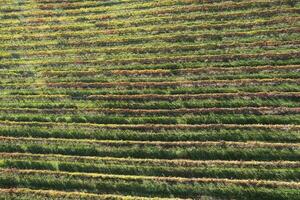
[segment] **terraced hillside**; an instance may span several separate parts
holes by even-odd
[[[73,0],[0,0],[0,199],[150,199],[154,198],[205,199],[241,199],[300,200],[300,12],[300,2],[295,0]]]

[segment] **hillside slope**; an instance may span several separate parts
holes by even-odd
[[[300,2],[292,0],[74,0],[0,0],[0,199],[151,199],[155,198],[204,199],[264,199],[277,200],[300,199],[300,6]]]

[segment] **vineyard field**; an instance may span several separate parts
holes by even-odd
[[[300,200],[300,1],[296,0],[0,0],[0,199],[7,200],[63,199],[94,200],[98,199],[111,200],[197,199],[204,200]]]

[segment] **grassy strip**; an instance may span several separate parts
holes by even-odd
[[[172,62],[171,60],[167,60],[163,61],[166,56],[170,56],[171,58],[178,59],[182,57],[182,59],[192,59],[186,62],[194,62],[194,66],[190,66],[186,68],[194,67],[201,68],[201,64],[197,66],[197,62],[201,62],[201,59],[207,58],[209,62],[213,64],[216,62],[224,62],[228,58],[228,62],[232,62],[240,56],[241,61],[248,59],[257,59],[258,56],[266,55],[265,59],[274,57],[274,53],[278,53],[278,56],[285,56],[287,57],[282,59],[287,61],[297,54],[297,44],[291,45],[290,44],[286,46],[277,47],[275,52],[274,46],[269,48],[268,47],[268,51],[255,48],[250,50],[248,49],[226,50],[228,51],[220,50],[205,51],[202,49],[201,51],[181,52],[181,49],[176,49],[176,53],[162,53],[157,57],[158,61],[156,62],[164,62],[162,63],[156,63],[161,65],[165,63]],[[53,60],[60,58],[62,59],[61,63],[65,65],[76,64],[81,65],[94,64],[96,65],[98,61],[93,58],[96,56],[100,56],[103,61],[109,63],[114,62],[127,62],[125,64],[131,64],[127,63],[131,60],[137,60],[137,62],[155,62],[155,60],[151,61],[151,58],[158,55],[159,52],[151,53],[147,53],[147,56],[144,57],[145,61],[141,60],[144,53],[135,53],[125,52],[128,50],[125,48],[123,53],[119,54],[108,54],[103,58],[104,54],[96,54],[89,52],[92,60],[88,62],[77,61],[74,64],[74,59],[81,59],[87,55],[79,53],[70,54],[68,59],[63,56],[57,56],[57,55],[48,57],[42,56],[25,57],[19,58],[20,54],[12,53],[3,54],[2,56],[4,64],[12,63],[12,65],[22,64],[27,65],[23,62],[27,61],[30,64],[35,65],[39,63],[47,67],[47,65],[51,65],[55,66],[56,62]],[[37,61],[41,58],[48,58],[49,62],[48,63]],[[123,61],[123,60],[126,55],[127,59]],[[119,68],[111,68],[110,66],[110,70]],[[217,53],[221,54],[218,58]],[[232,58],[228,56],[232,54]],[[13,59],[9,57],[17,57]],[[292,62],[286,64],[293,64]],[[160,68],[164,70],[164,67]]]
[[[231,86],[250,85],[254,85],[269,84],[274,85],[282,83],[288,84],[289,83],[295,84],[299,84],[300,80],[296,79],[281,79],[274,78],[270,79],[249,79],[227,80],[214,80],[192,81],[177,81],[167,82],[169,81],[161,82],[146,82],[148,81],[140,82],[94,82],[90,83],[80,82],[46,82],[47,87],[62,88],[104,88],[119,87],[142,88],[146,88],[150,87],[156,88],[156,87],[160,88],[171,87],[188,87],[211,86]],[[2,88],[15,86],[15,84],[2,84]],[[42,84],[32,84],[35,86],[44,85]]]
[[[90,83],[96,82],[108,82],[118,80],[121,82],[141,82],[146,79],[149,82],[191,81],[216,80],[234,80],[257,79],[295,79],[300,78],[300,76],[296,69],[291,68],[289,72],[281,71],[265,71],[257,73],[253,72],[252,74],[240,72],[238,75],[237,72],[228,72],[226,75],[217,73],[213,75],[210,74],[214,72],[209,72],[201,74],[197,73],[197,69],[195,75],[190,73],[194,70],[188,71],[184,74],[179,71],[176,76],[177,71],[169,72],[167,70],[145,70],[145,72],[141,72],[144,70],[140,70],[129,72],[132,70],[128,70],[122,71],[114,70],[110,72],[103,73],[96,74],[96,72],[92,72],[84,71],[78,72],[71,71],[68,75],[61,71],[57,71],[49,72],[50,76],[47,76],[46,72],[37,72],[39,78],[43,78],[45,81],[52,82],[76,82],[74,81]],[[32,82],[33,74],[27,74],[31,72],[16,72],[8,71],[4,73],[0,73],[0,77],[2,78],[2,83],[20,83],[16,78],[18,78],[24,83],[28,82]],[[161,71],[161,75],[159,72]],[[169,76],[162,76],[167,75]]]
[[[171,184],[174,183],[223,183],[234,184],[244,186],[260,186],[270,188],[281,188],[279,187],[295,189],[300,188],[300,184],[296,182],[274,181],[255,180],[251,180],[219,179],[195,178],[190,178],[168,177],[162,177],[140,176],[114,175],[104,174],[82,173],[57,172],[45,170],[15,170],[15,174],[16,175],[24,176],[33,175],[38,175],[38,174],[47,176],[58,175],[56,176],[75,178],[80,178],[93,180],[98,178],[104,180],[124,180],[129,182],[133,182],[143,180],[150,180],[159,182],[163,182]],[[4,174],[11,174],[14,170],[6,169],[1,169],[0,171]]]
[[[110,109],[99,109],[95,108],[89,109],[90,108],[84,109],[71,109],[73,108],[65,109],[49,109],[17,108],[0,108],[0,113],[32,114],[81,114],[79,113],[88,114],[112,114],[130,116],[149,116],[147,115],[154,116],[152,115],[159,116],[170,116],[168,115],[176,116],[184,114],[207,114],[211,113],[232,114],[254,114],[258,115],[271,114],[300,114],[300,108],[275,107],[241,107],[237,108],[209,108],[187,109],[174,109],[170,110],[166,109]]]
[[[3,121],[30,122],[53,122],[76,123],[84,123],[107,124],[129,124],[133,125],[146,124],[185,124],[189,125],[206,124],[272,124],[291,124],[300,125],[300,121],[299,114],[279,115],[269,115],[237,114],[204,114],[200,116],[186,115],[181,117],[163,116],[144,116],[136,117],[132,116],[108,115],[97,115],[75,114],[71,115],[45,114],[11,114],[0,114],[0,120]]]
[[[193,179],[175,178],[145,177],[139,177],[125,176],[81,174],[43,171],[23,170],[15,170],[13,175],[10,170],[7,170],[2,172],[1,181],[1,185],[12,186],[36,188],[41,185],[45,188],[62,190],[64,188],[68,188],[73,191],[77,189],[82,191],[84,189],[89,192],[100,193],[104,191],[107,192],[118,192],[124,195],[133,195],[137,196],[141,195],[146,196],[155,195],[161,197],[170,197],[171,195],[177,197],[198,197],[202,195],[210,195],[218,197],[218,196],[232,198],[246,197],[249,199],[255,199],[263,194],[265,199],[272,199],[276,196],[277,199],[284,199],[283,197],[289,197],[289,199],[296,199],[300,196],[297,190],[298,185],[295,183],[249,180],[208,179]]]
[[[24,83],[21,85],[25,87],[32,86],[46,86],[50,88],[113,88],[117,87],[117,88],[121,87],[130,88],[163,88],[186,87],[192,87],[207,86],[205,87],[219,86],[223,87],[227,86],[242,86],[246,85],[249,86],[262,85],[260,84],[267,85],[290,84],[299,84],[300,80],[296,78],[297,79],[287,78],[273,78],[269,79],[244,79],[222,80],[210,80],[188,81],[165,81],[161,80],[151,81],[138,82],[129,80],[122,82],[123,81],[115,82],[110,82],[105,80],[102,82],[78,82],[80,81],[74,82],[58,82],[36,83]],[[2,89],[7,88],[22,88],[17,82],[12,84],[2,84],[1,87]]]
[[[169,69],[169,70],[195,67],[198,68],[203,68],[207,66],[216,67],[238,67],[247,66],[252,67],[264,65],[270,65],[274,66],[279,65],[291,65],[300,63],[300,59],[296,58],[286,59],[288,60],[282,60],[250,58],[250,59],[226,61],[222,62],[212,62],[208,63],[204,62],[196,61],[177,62],[179,63],[173,62],[167,62],[159,64],[152,65],[142,64],[136,64],[132,63],[127,65],[114,65],[110,66],[110,65],[105,66],[105,69],[114,70],[124,70],[122,69],[131,70],[139,70],[146,69],[150,70],[161,69]],[[93,70],[101,66],[100,64],[89,64],[78,62],[72,62],[61,62],[62,66],[55,63],[41,64],[43,68],[47,68],[51,67],[52,69],[61,70],[73,70],[79,67],[83,70]],[[31,66],[28,64],[32,61],[28,61],[28,63],[23,63],[22,66],[31,69],[35,69],[41,67],[33,63],[37,61],[34,61]],[[15,63],[15,66],[2,65],[3,69],[7,70],[20,69],[16,66],[20,66],[20,63]]]
[[[106,54],[109,56],[114,55],[118,57],[126,55],[133,57],[134,56],[140,56],[146,54],[165,53],[174,52],[174,50],[183,54],[187,55],[192,53],[202,55],[213,55],[217,53],[223,54],[226,53],[230,53],[234,54],[239,53],[257,53],[262,52],[262,48],[270,50],[274,50],[275,49],[279,51],[283,49],[297,49],[300,42],[296,40],[292,41],[288,41],[274,42],[271,40],[266,40],[266,41],[246,43],[228,43],[223,45],[214,43],[201,44],[197,44],[181,43],[173,44],[167,43],[163,45],[159,44],[156,42],[152,43],[148,43],[145,45],[134,45],[130,47],[127,45],[119,47],[103,47],[101,48],[97,47],[93,48],[93,50],[82,47],[75,49],[73,47],[69,48],[52,49],[37,51],[39,50],[29,51],[18,51],[17,55],[16,53],[7,54],[6,57],[16,58],[21,57],[25,59],[31,58],[34,59],[43,57],[44,58],[55,58],[67,56],[73,56],[71,57],[82,56],[102,56]],[[15,49],[15,46],[6,48],[6,49],[11,50]],[[151,47],[151,45],[157,45],[156,48]],[[21,49],[25,49],[22,46]],[[223,49],[227,49],[226,51]]]
[[[71,92],[67,95],[47,94],[41,94],[34,92],[30,92],[28,93],[24,93],[24,95],[16,93],[17,94],[12,93],[12,95],[1,95],[0,98],[2,100],[6,100],[15,101],[22,100],[26,101],[28,99],[30,103],[33,100],[43,100],[44,102],[47,100],[55,101],[56,100],[63,100],[72,99],[72,101],[76,100],[90,100],[89,103],[94,103],[96,105],[104,102],[102,101],[93,101],[96,100],[110,100],[127,101],[132,100],[139,101],[150,102],[150,108],[154,109],[157,107],[151,107],[151,104],[153,104],[153,100],[158,101],[168,101],[162,103],[168,103],[175,100],[181,101],[182,100],[193,100],[197,101],[190,104],[184,104],[187,106],[181,106],[178,108],[193,108],[197,105],[202,105],[201,102],[207,107],[211,107],[213,105],[221,105],[218,107],[225,107],[232,104],[213,102],[217,100],[219,101],[223,100],[234,99],[234,104],[239,106],[244,105],[245,100],[250,99],[254,101],[259,101],[258,105],[262,105],[261,101],[270,100],[274,101],[275,100],[284,101],[288,100],[296,102],[300,94],[297,92],[272,92],[268,93],[264,92],[257,92],[249,93],[251,92],[222,93],[200,94],[189,94],[181,95],[179,94],[169,95],[149,94],[139,95],[90,95],[86,97],[78,95],[79,94],[75,92]],[[113,105],[113,108],[120,108],[121,102],[120,104],[111,102],[112,103],[107,105]],[[163,108],[169,108],[166,104]],[[240,103],[241,100],[244,103]],[[175,106],[170,108],[176,108]],[[161,104],[160,102],[157,104]]]
[[[38,98],[33,98],[32,93],[28,92],[9,93],[12,95],[0,96],[1,108],[21,108],[28,109],[32,108],[41,109],[98,109],[146,109],[144,110],[153,109],[190,109],[213,108],[229,108],[252,107],[256,108],[261,107],[280,107],[295,108],[300,107],[300,103],[297,99],[279,98],[271,98],[266,99],[253,97],[248,99],[239,98],[223,99],[222,98],[218,99],[187,100],[161,101],[145,101],[139,102],[129,101],[119,101],[115,102],[107,101],[94,100],[94,101],[87,100],[67,99],[60,98],[55,99],[53,95],[52,98],[47,98],[47,96],[42,97],[37,95]],[[76,95],[78,98],[77,92],[70,94],[70,98]],[[21,93],[24,97],[20,96]],[[61,100],[65,100],[62,103]],[[14,94],[15,96],[11,96]],[[29,95],[30,99],[27,95]]]
[[[64,139],[50,138],[44,142],[44,138],[11,137],[1,137],[1,141],[6,141],[7,144],[15,142],[17,140],[21,142],[27,143],[42,144],[63,144],[67,145],[74,144],[82,145],[87,144],[94,145],[94,147],[127,147],[131,146],[142,147],[165,147],[166,149],[176,147],[223,147],[221,148],[227,147],[242,148],[240,149],[252,147],[263,148],[274,148],[277,150],[286,149],[291,150],[295,150],[297,151],[300,146],[300,144],[294,143],[279,143],[257,142],[235,142],[229,141],[231,142],[217,141],[204,141],[206,142],[198,141],[177,141],[173,142],[169,141],[145,141],[113,140],[101,140],[79,139]]]
[[[183,1],[160,1],[159,4],[156,2],[136,2],[127,4],[128,6],[121,5],[103,6],[86,8],[78,9],[72,9],[64,10],[64,15],[72,16],[89,14],[90,13],[110,13],[111,11],[115,12],[130,11],[137,11],[141,13],[153,13],[159,14],[174,13],[200,11],[204,12],[208,12],[219,11],[224,9],[231,10],[242,10],[252,8],[266,8],[283,5],[288,5],[287,1],[279,0],[266,1],[256,0],[251,1],[235,2],[221,2],[205,4],[195,5],[182,5]],[[7,16],[22,15],[26,17],[35,17],[49,15],[53,17],[58,16],[63,16],[61,12],[49,11],[31,11],[22,11],[15,13],[5,13]],[[46,8],[50,5],[45,5],[45,9],[49,10],[49,8]],[[43,5],[39,8],[43,9]],[[176,6],[178,3],[182,4]],[[190,1],[186,3],[190,4]]]
[[[268,161],[281,160],[296,161],[300,159],[299,145],[288,143],[269,143],[249,142],[245,143],[241,142],[158,142],[126,141],[122,142],[118,141],[96,141],[92,140],[50,139],[46,141],[42,139],[16,138],[2,137],[1,139],[0,152],[12,152],[47,154],[60,154],[67,155],[90,156],[104,157],[133,158],[167,159],[180,159],[203,160],[247,160]],[[15,143],[17,139],[18,144]]]
[[[216,130],[206,129],[208,130],[188,131],[180,131],[176,130],[162,131],[148,131],[144,132],[128,130],[108,130],[104,128],[99,130],[90,129],[86,128],[82,129],[78,128],[51,128],[53,129],[38,127],[15,127],[2,125],[0,132],[1,136],[11,137],[56,138],[83,139],[110,140],[122,140],[145,141],[221,141],[256,141],[279,142],[287,142],[294,143],[300,142],[300,135],[299,131],[291,130],[276,130],[272,129],[266,130],[262,129],[238,129],[228,130],[224,129]]]
[[[238,20],[220,24],[216,24],[214,21],[210,23],[208,22],[199,24],[182,22],[178,22],[176,25],[164,24],[160,26],[154,25],[152,24],[136,26],[136,25],[125,27],[125,28],[106,25],[106,29],[98,29],[86,27],[87,25],[82,27],[78,26],[70,26],[70,30],[66,29],[69,27],[62,27],[60,26],[55,29],[50,29],[44,26],[36,27],[29,27],[25,26],[22,28],[18,27],[19,30],[15,31],[12,27],[4,29],[0,36],[1,36],[1,39],[6,40],[14,39],[18,40],[23,38],[29,40],[31,39],[34,40],[38,38],[48,39],[60,37],[67,38],[71,38],[75,37],[79,38],[93,36],[97,34],[106,35],[136,35],[149,34],[154,33],[157,35],[163,33],[172,33],[172,34],[185,31],[188,32],[193,31],[197,33],[209,33],[218,30],[226,31],[231,30],[231,32],[236,31],[242,31],[240,30],[248,31],[252,28],[260,29],[265,28],[265,29],[275,27],[282,28],[298,24],[299,17],[280,17],[262,20],[258,18],[256,21],[252,22]],[[27,31],[28,33],[25,38],[21,31]],[[103,28],[103,24],[98,25]],[[15,33],[12,37],[11,32]],[[54,33],[53,30],[57,30]]]
[[[21,41],[14,41],[13,45],[10,41],[9,43],[4,41],[0,46],[6,49],[15,49],[19,50],[24,49],[24,50],[29,49],[27,50],[34,48],[35,50],[40,49],[42,49],[43,46],[47,45],[47,50],[49,50],[48,48],[52,49],[57,45],[61,49],[65,49],[64,47],[70,43],[72,41],[59,40],[61,41],[54,40],[28,41],[27,40],[25,44],[23,40]],[[239,40],[239,44],[243,42],[257,42],[261,42],[261,37],[257,38],[257,36],[258,35],[253,35],[252,38],[247,38],[249,39],[245,41],[246,38],[238,38],[238,36],[229,41],[230,37],[223,37],[222,43],[221,44],[219,40],[218,45],[225,46],[229,43],[233,43]],[[280,36],[280,34],[279,32],[278,34],[274,35],[268,35],[268,39],[275,39],[278,41],[280,38],[277,37],[281,37],[281,40],[297,40],[297,38],[293,39],[293,35],[285,35]],[[209,43],[202,43],[205,38],[201,38],[203,39],[201,43],[195,43],[199,45],[204,45],[203,48],[207,47],[214,45],[216,45],[211,42]],[[216,39],[218,39],[216,35],[212,36],[210,38],[216,42],[218,42]],[[149,39],[148,44],[151,40],[151,44],[153,44],[154,43],[156,38],[155,37],[150,40]],[[162,42],[161,40],[154,45],[162,46]],[[131,48],[137,46],[137,44],[135,43],[130,45]],[[93,45],[95,43],[92,43],[87,38],[84,39],[91,43],[89,45]],[[73,41],[72,46],[76,47],[74,42]],[[86,46],[81,46],[82,49],[86,48]],[[163,45],[169,46],[172,44],[165,44]],[[109,38],[113,39],[116,37],[111,37]],[[125,47],[126,44],[121,44]],[[210,31],[210,33],[215,33],[212,31]],[[218,47],[211,47],[212,49]],[[144,38],[149,36],[145,35]],[[165,42],[169,42],[166,40],[165,38]],[[174,41],[171,43],[174,45]],[[105,49],[109,49],[107,46]],[[258,40],[254,40],[256,37],[257,39]],[[194,43],[197,42],[195,39]],[[190,36],[190,40],[191,38],[193,36]],[[98,38],[94,38],[95,40]],[[267,32],[264,33],[267,34]],[[233,37],[233,35],[230,36]],[[109,39],[108,37],[107,40]],[[189,41],[188,39],[187,42]],[[108,46],[110,45],[105,45]],[[114,47],[109,47],[112,48]]]
[[[47,199],[49,198],[53,200],[62,200],[60,199],[69,200],[158,200],[158,198],[153,198],[127,196],[116,195],[104,194],[97,194],[82,192],[59,191],[57,190],[45,190],[37,189],[35,190],[27,188],[13,188],[5,189],[1,188],[0,191],[0,198],[4,198],[6,200],[12,200],[17,198],[19,200],[41,199]],[[167,198],[161,198],[163,199],[170,200]]]
[[[123,100],[127,101],[132,100],[142,100],[146,101],[153,100],[169,100],[167,101],[182,99],[180,100],[197,99],[206,99],[211,98],[218,99],[223,98],[221,99],[234,98],[247,98],[245,97],[254,98],[285,98],[289,99],[298,98],[300,95],[300,93],[296,92],[289,92],[275,93],[277,92],[269,93],[259,92],[257,93],[225,93],[213,94],[215,93],[209,94],[196,94],[174,95],[158,95],[154,94],[136,95],[90,95],[86,98],[92,100]]]
[[[125,175],[148,176],[159,176],[174,177],[197,178],[205,177],[208,178],[219,178],[242,179],[257,179],[285,181],[299,181],[300,177],[300,168],[292,169],[268,169],[244,168],[240,169],[221,166],[222,167],[212,167],[214,166],[193,168],[181,167],[165,167],[161,166],[155,167],[151,166],[131,165],[125,165],[120,163],[108,165],[108,164],[103,165],[99,164],[85,163],[86,164],[71,162],[63,162],[51,161],[51,162],[32,160],[33,159],[21,160],[10,159],[8,160],[0,160],[0,168],[21,169],[49,170],[54,171],[80,172],[89,173],[103,173]]]
[[[271,60],[282,60],[289,61],[293,59],[298,57],[300,53],[296,51],[290,50],[284,50],[286,51],[274,52],[270,51],[265,53],[243,54],[231,54],[209,55],[181,55],[173,54],[156,57],[152,55],[152,56],[141,58],[137,57],[129,58],[115,58],[111,57],[107,59],[97,60],[99,59],[84,60],[73,58],[64,59],[59,61],[49,58],[46,62],[42,60],[34,60],[22,59],[16,60],[4,59],[0,66],[5,68],[9,67],[10,68],[21,65],[25,66],[34,65],[39,65],[42,67],[48,67],[52,66],[54,67],[60,65],[60,67],[65,66],[72,64],[79,66],[83,66],[90,65],[94,66],[97,65],[102,66],[106,65],[110,66],[136,64],[141,64],[145,65],[154,64],[154,65],[158,64],[177,63],[177,64],[189,62],[195,62],[193,63],[202,62],[214,62],[218,63],[225,62],[232,62],[236,61],[241,62],[250,61],[253,59],[262,59],[262,61]],[[291,61],[289,64],[293,64]]]
[[[190,167],[195,168],[199,167],[202,168],[206,167],[207,168],[212,167],[221,168],[219,167],[228,168],[250,168],[273,169],[278,169],[291,168],[295,169],[300,168],[300,163],[296,161],[258,161],[224,160],[194,160],[174,159],[170,160],[164,159],[143,159],[125,158],[103,157],[79,156],[75,156],[48,154],[41,154],[19,153],[0,153],[0,158],[7,160],[13,159],[22,160],[32,160],[39,161],[56,162],[54,161],[63,162],[75,162],[84,164],[115,165],[121,163],[125,165],[143,166],[164,167],[182,168],[183,167],[189,168]]]
[[[76,71],[72,70],[68,71],[48,69],[44,69],[38,72],[44,77],[67,77],[96,76],[101,76],[102,74],[106,76],[130,76],[132,75],[137,76],[141,75],[146,76],[172,76],[177,75],[175,76],[188,75],[197,75],[197,76],[202,74],[209,75],[213,76],[215,74],[219,75],[223,75],[226,77],[227,74],[233,75],[238,74],[252,74],[277,73],[281,73],[292,72],[297,71],[300,67],[300,65],[288,65],[286,66],[268,66],[246,67],[219,67],[197,68],[175,69],[174,70],[166,69],[146,70],[148,69],[140,70],[114,70],[110,69],[106,70],[96,70]],[[11,76],[15,75],[22,76],[27,71],[13,70],[5,70],[6,74]],[[5,75],[2,71],[1,74]]]
[[[284,81],[275,83],[269,82],[262,78],[262,84],[258,86],[256,82],[249,83],[249,85],[243,83],[244,79],[241,79],[241,83],[238,83],[239,79],[238,79],[232,84],[224,85],[221,87],[214,87],[219,85],[218,84],[205,86],[196,86],[192,87],[188,85],[184,85],[176,87],[171,85],[169,86],[151,86],[140,88],[136,88],[128,86],[117,86],[112,89],[108,85],[108,87],[99,88],[96,84],[91,83],[93,87],[89,88],[84,87],[76,88],[76,90],[70,90],[72,85],[67,83],[68,87],[46,87],[42,84],[28,83],[23,80],[23,86],[19,83],[15,82],[7,84],[3,84],[3,89],[2,87],[3,94],[0,98],[3,98],[4,93],[8,99],[11,95],[27,97],[25,95],[67,95],[72,99],[86,99],[91,97],[89,96],[118,95],[122,95],[126,96],[131,95],[183,95],[183,94],[190,95],[216,95],[220,93],[219,100],[223,94],[225,100],[227,96],[233,95],[233,97],[239,98],[239,95],[235,96],[232,94],[241,94],[240,99],[245,99],[245,95],[250,93],[254,94],[267,92],[272,94],[277,93],[297,93],[300,89],[299,85],[292,82],[298,82],[298,79],[293,80],[289,78],[290,83]],[[255,96],[251,96],[254,105]],[[210,103],[202,100],[203,104]],[[161,82],[147,82],[158,84]],[[85,85],[89,85],[89,83],[85,83]],[[223,80],[220,80],[221,85]],[[213,80],[214,82],[219,80]],[[135,84],[137,83],[133,82],[131,83]],[[32,87],[33,85],[38,87]],[[210,102],[213,102],[212,98]],[[185,105],[189,106],[188,103]],[[274,100],[274,98],[269,100]]]
[[[121,4],[122,8],[126,6],[125,2],[126,3],[130,5],[134,2],[130,1],[123,1],[121,2],[73,2],[68,4],[60,3],[62,4],[52,3],[48,2],[45,6],[45,4],[41,4],[40,3],[39,8],[43,10],[49,10],[61,9],[68,10],[88,8],[104,6],[111,8],[112,6]],[[179,5],[196,5],[194,4],[205,5],[214,5],[214,3],[218,3],[221,1],[212,2],[214,1],[201,1],[201,2],[194,0],[179,0],[175,1],[161,0],[163,1],[156,2],[152,2],[148,3],[147,1],[142,2],[142,5],[139,5],[140,2],[138,1],[134,1],[139,3],[134,3],[134,7],[140,8],[144,8],[149,6],[151,7],[164,5],[173,6],[178,4]],[[242,3],[242,1],[235,1],[235,3],[243,4]],[[228,2],[221,2],[224,3],[230,3]],[[132,9],[132,6],[131,8],[128,9]]]
[[[110,70],[106,75],[114,74],[119,75],[141,75],[139,74],[148,75],[150,74],[153,75],[159,74],[164,75],[184,75],[201,74],[205,73],[212,75],[212,73],[219,73],[226,76],[226,74],[235,73],[240,73],[242,74],[247,72],[248,74],[251,73],[275,72],[284,72],[285,70],[290,71],[299,70],[300,66],[296,65],[288,65],[286,66],[270,66],[242,67],[218,67],[196,68],[176,69],[172,70],[164,69],[158,70],[160,69],[154,70]],[[77,75],[93,75],[93,73],[104,73],[104,71],[68,71],[72,75],[76,76]],[[48,76],[52,76],[67,75],[65,71],[48,71],[43,73],[43,75]]]
[[[133,69],[137,70],[146,69],[179,69],[195,67],[198,68],[207,67],[207,65],[211,67],[236,67],[247,66],[252,67],[264,65],[270,65],[274,66],[279,65],[288,65],[299,64],[299,58],[279,59],[279,60],[268,58],[260,58],[262,59],[254,58],[249,58],[247,59],[234,60],[222,61],[212,61],[209,63],[190,60],[192,61],[178,62],[176,63],[172,61],[167,61],[163,63],[153,65],[141,64],[133,63],[125,65],[106,65],[104,69],[110,69],[117,70],[124,69],[129,70]],[[79,66],[80,66],[82,70],[93,70],[97,67],[101,67],[101,64],[94,63],[81,62],[81,60],[73,60],[76,58],[72,58],[72,60],[68,59],[63,59],[59,64],[52,59],[50,59],[48,63],[43,62],[37,65],[36,60],[28,60],[24,63],[26,61],[17,62],[14,60],[10,60],[10,65],[8,65],[7,61],[3,63],[2,67],[6,70],[10,68],[11,69],[16,69],[16,66],[20,66],[25,67],[32,70],[36,68],[44,67],[47,68],[51,67],[57,70],[73,70]]]
[[[172,125],[154,124],[132,125],[126,125],[122,124],[118,125],[107,124],[107,125],[102,124],[80,123],[69,123],[47,122],[26,122],[4,121],[0,121],[0,125],[10,125],[21,127],[29,126],[30,127],[42,127],[53,128],[64,127],[62,128],[70,127],[74,127],[78,128],[78,126],[81,128],[92,128],[96,130],[102,129],[104,128],[110,130],[116,129],[119,130],[129,130],[148,131],[171,130],[196,130],[211,129],[215,130],[224,129],[239,129],[237,128],[253,129],[251,128],[257,129],[270,130],[268,129],[285,130],[300,130],[300,126],[298,125],[276,124],[272,125],[268,124],[212,124],[190,125],[184,124]]]
[[[268,66],[246,67],[217,67],[197,68],[175,69],[174,70],[166,69],[146,70],[148,69],[140,70],[125,70],[127,69],[119,70],[114,70],[110,69],[104,70],[96,70],[92,71],[88,70],[78,71],[66,71],[60,70],[42,69],[41,71],[37,71],[44,77],[78,77],[87,76],[87,77],[108,76],[167,76],[166,78],[173,76],[179,77],[185,75],[192,75],[203,78],[208,75],[213,77],[217,75],[223,75],[223,77],[229,76],[249,74],[257,75],[262,74],[267,75],[267,73],[272,73],[275,77],[277,73],[278,74],[297,71],[300,67],[299,65],[289,65],[285,66]],[[2,72],[0,72],[2,76],[25,76],[27,71],[11,70],[6,70],[5,74]],[[203,74],[203,77],[199,76]]]
[[[121,34],[143,32],[149,33],[153,32],[157,33],[168,32],[191,30],[208,29],[219,29],[217,30],[228,28],[248,28],[255,27],[264,26],[283,23],[291,24],[297,24],[298,17],[292,16],[282,16],[270,18],[258,18],[253,22],[245,21],[240,19],[231,21],[226,23],[218,24],[213,21],[208,21],[200,23],[179,21],[176,25],[164,24],[159,27],[152,25],[145,25],[121,28],[115,27],[111,27],[111,29],[103,29],[103,27],[99,27],[95,28],[92,24],[72,23],[66,24],[65,26],[59,25],[55,25],[50,27],[45,25],[37,26],[20,26],[4,27],[0,29],[3,34],[4,35],[8,33],[14,33],[19,34],[23,31],[30,31],[30,34],[35,33],[40,33],[47,32],[51,33],[61,31],[66,31],[66,33],[71,33],[68,31],[82,31],[86,29],[92,29],[102,30],[102,32],[97,32],[104,34]],[[127,19],[124,23],[128,23]],[[167,27],[170,30],[166,30]],[[119,23],[121,21],[116,21]]]
[[[219,41],[223,38],[229,38],[236,37],[243,38],[260,35],[267,35],[267,36],[275,34],[290,33],[290,34],[299,32],[299,27],[297,30],[297,26],[288,25],[284,27],[277,25],[264,29],[265,28],[258,29],[258,28],[253,31],[253,29],[238,29],[230,31],[212,31],[194,31],[174,32],[170,33],[150,34],[142,35],[144,34],[112,35],[105,35],[101,34],[101,31],[73,31],[60,33],[60,32],[49,34],[45,34],[21,35],[15,38],[10,35],[2,35],[1,38],[3,42],[12,40],[19,41],[33,42],[36,40],[43,40],[47,41],[59,38],[61,38],[60,46],[69,45],[81,45],[88,44],[93,45],[95,44],[105,46],[113,46],[131,44],[143,44],[155,41],[163,42],[173,42],[171,43],[180,42],[196,42],[200,40],[208,40]],[[73,39],[68,41],[62,41],[62,39]],[[80,40],[80,39],[84,38],[84,41]],[[98,37],[94,34],[99,35]]]

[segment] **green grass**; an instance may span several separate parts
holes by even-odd
[[[300,160],[299,142],[300,138],[300,79],[299,2],[288,0],[200,0],[110,0],[106,1],[86,0],[1,0],[0,8],[0,199],[159,199],[196,199],[211,200],[228,199],[299,200]]]

